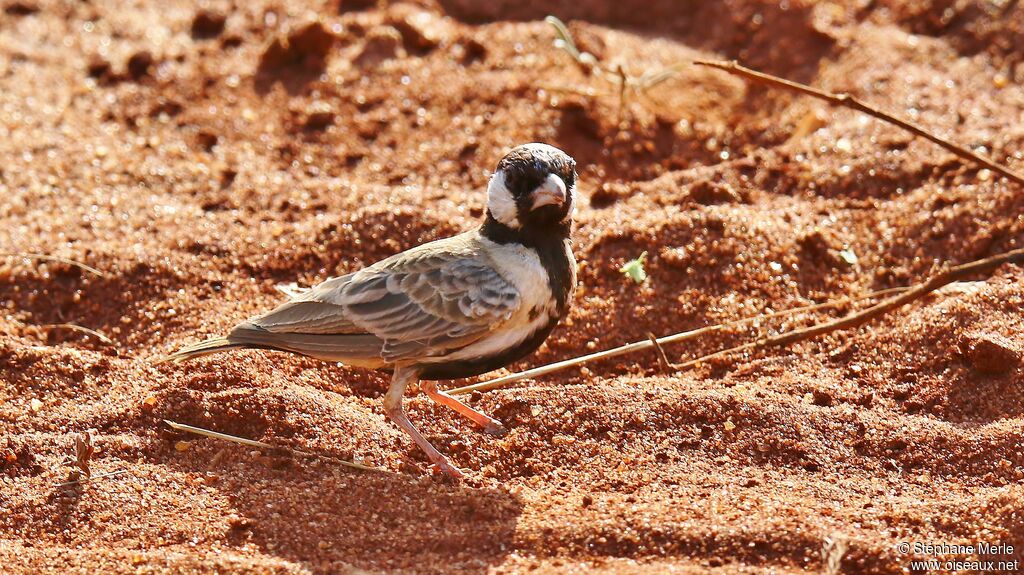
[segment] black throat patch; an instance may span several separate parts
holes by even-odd
[[[548,284],[555,299],[560,318],[568,311],[569,295],[572,291],[575,274],[572,268],[574,264],[567,252],[566,240],[571,238],[571,222],[557,222],[542,226],[525,225],[518,229],[514,229],[498,221],[488,212],[487,217],[480,231],[484,237],[499,244],[518,243],[535,250],[548,276]]]

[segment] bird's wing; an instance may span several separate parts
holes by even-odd
[[[266,315],[249,321],[266,330],[276,333],[341,334],[372,334],[384,341],[381,357],[389,361],[440,354],[475,341],[512,316],[521,304],[520,294],[515,287],[483,260],[463,250],[413,249],[352,274],[328,280]]]
[[[248,321],[270,333],[293,333],[329,335],[363,334],[367,332],[354,324],[348,319],[343,307],[326,301],[320,296],[348,283],[354,274],[329,279],[314,287],[293,295],[293,299],[283,304],[267,313]]]

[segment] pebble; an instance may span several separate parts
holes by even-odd
[[[407,5],[397,5],[392,12],[392,26],[401,34],[405,48],[411,52],[426,53],[438,47],[447,35],[447,27],[443,19],[437,15],[425,10],[412,9]]]
[[[200,10],[196,14],[193,20],[191,28],[191,33],[194,38],[201,39],[208,39],[217,37],[224,31],[227,19],[225,14],[208,10]]]
[[[385,61],[405,56],[405,51],[402,45],[402,34],[392,26],[383,26],[375,28],[368,34],[361,52],[353,61],[356,66],[364,69],[376,66]]]
[[[972,334],[964,337],[961,341],[959,347],[961,352],[974,370],[986,374],[1000,374],[1007,373],[1015,369],[1020,364],[1020,353],[1009,339],[997,334]]]
[[[155,60],[151,52],[144,50],[133,54],[128,60],[126,64],[126,71],[131,78],[137,80],[151,73]]]

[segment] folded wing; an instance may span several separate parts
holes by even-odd
[[[380,358],[389,362],[420,357],[441,355],[476,341],[511,317],[522,305],[516,288],[483,260],[470,254],[418,249],[388,259],[356,273],[328,280],[272,311],[239,326],[247,340],[254,339],[253,329],[264,333],[269,346],[278,340],[290,343],[286,349],[303,353],[295,346],[310,345],[311,356],[324,347],[342,349],[358,347],[361,356],[374,347],[366,342],[374,342]]]

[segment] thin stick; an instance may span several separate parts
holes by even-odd
[[[981,155],[937,136],[910,122],[898,118],[868,105],[848,94],[836,94],[744,67],[733,61],[714,61],[696,60],[693,64],[715,68],[758,82],[788,89],[825,101],[833,105],[845,107],[865,113],[873,117],[901,128],[915,135],[926,139],[942,147],[963,159],[975,162],[1019,184],[1024,186],[1024,176]]]
[[[95,337],[105,344],[114,345],[114,341],[102,333],[96,330],[75,324],[69,323],[62,323],[58,324],[46,324],[40,327],[53,328],[68,329],[81,332]]]
[[[796,329],[776,336],[763,338],[681,363],[677,367],[681,370],[696,366],[711,359],[754,348],[782,346],[816,337],[831,332],[856,327],[868,322],[892,310],[907,304],[950,283],[980,272],[990,272],[999,266],[1007,263],[1024,264],[1024,248],[953,267],[941,272],[924,282],[914,285],[902,293],[878,303],[871,307],[836,320],[813,325],[806,328]]]
[[[658,342],[657,338],[654,333],[648,332],[648,338],[656,349],[658,353],[658,359],[664,371],[669,372],[677,367],[669,360],[667,355],[662,346]]]
[[[9,257],[41,260],[62,263],[74,266],[100,277],[107,277],[104,273],[99,270],[81,262],[67,258],[45,254],[35,253],[0,253],[0,257]]]
[[[118,470],[116,471],[93,476],[83,477],[79,479],[58,484],[54,487],[58,488],[62,488],[95,481],[121,475],[127,473],[127,470]]]
[[[341,459],[334,456],[318,454],[281,446],[277,446],[267,443],[192,426],[167,420],[163,420],[167,425],[176,430],[203,436],[270,450],[278,450],[306,457],[328,459],[344,466],[367,471],[385,472],[385,470]]]
[[[728,328],[751,322],[838,306],[866,299],[871,299],[904,291],[909,288],[898,287],[882,290],[843,299],[797,307],[768,314],[761,314],[704,327],[659,338],[654,341],[645,340],[579,357],[561,361],[479,383],[450,390],[448,394],[463,394],[475,391],[484,391],[505,386],[516,381],[537,377],[587,363],[653,348],[657,345],[662,345],[684,341]]]

